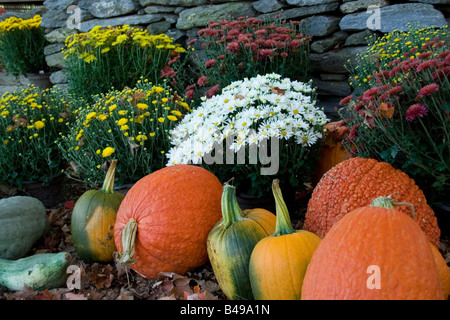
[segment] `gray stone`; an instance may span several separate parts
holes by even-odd
[[[207,3],[209,1],[205,0],[140,0],[140,2],[141,6],[145,7],[149,5],[153,5],[155,4],[159,5],[172,6],[185,6],[189,7],[202,5]]]
[[[450,0],[408,0],[411,2],[419,2],[431,4],[442,4],[447,5],[445,4],[450,4]]]
[[[365,45],[369,44],[369,37],[371,36],[376,38],[377,34],[369,30],[365,30],[360,32],[352,34],[348,36],[345,42],[345,46],[364,45]]]
[[[380,8],[380,28],[375,30],[387,33],[397,29],[401,31],[408,31],[408,23],[415,24],[419,23],[423,27],[432,26],[441,27],[447,24],[443,14],[434,8],[432,4],[413,3],[407,4],[397,4]],[[340,20],[340,26],[341,30],[355,31],[368,29],[368,20],[372,18],[372,13],[363,12],[346,15]]]
[[[64,43],[67,37],[73,34],[77,34],[77,29],[60,28],[52,31],[48,33],[44,36],[48,42],[53,43]]]
[[[108,18],[117,16],[124,15],[137,11],[138,5],[139,7],[139,2],[135,0],[102,0],[93,2],[89,8],[89,12],[95,17],[100,18]]]
[[[26,86],[28,83],[29,85],[29,81],[25,76],[21,75],[17,77],[4,71],[0,72],[0,86],[3,87],[11,87]]]
[[[43,4],[47,9],[56,10],[65,10],[71,5],[77,4],[75,3],[78,1],[74,0],[47,0],[43,2]]]
[[[346,74],[349,72],[345,69],[345,65],[357,58],[357,54],[361,54],[367,50],[367,46],[360,46],[356,47],[345,47],[340,49],[336,51],[331,51],[324,53],[310,53],[310,61],[312,68],[312,72],[319,73],[341,73]]]
[[[287,4],[301,6],[310,6],[323,4],[335,2],[335,0],[287,0]]]
[[[65,67],[64,53],[62,52],[58,52],[60,53],[56,53],[46,56],[45,58],[46,62],[49,67],[53,67],[57,68],[62,69]]]
[[[261,15],[260,18],[265,18],[272,19],[279,15],[281,19],[291,19],[304,17],[323,13],[328,12],[335,11],[339,6],[339,2],[333,2],[331,3],[322,4],[314,6],[310,6],[298,7],[275,12]]]
[[[182,11],[186,9],[186,7],[179,6],[181,7],[176,7],[174,11],[175,14],[178,14]]]
[[[318,78],[314,77],[312,77],[313,82],[313,86],[317,87],[317,92],[319,95],[330,96],[335,96],[344,97],[350,95],[352,91],[351,87],[348,82],[349,81],[324,81]]]
[[[186,33],[183,31],[176,29],[169,29],[165,34],[171,38],[173,38],[174,42],[181,43],[180,44],[184,45],[184,44],[183,42],[182,44],[180,40],[184,37]]]
[[[37,7],[39,8],[34,8],[26,11],[24,12],[20,12],[8,11],[4,13],[0,16],[0,21],[3,21],[11,17],[15,17],[23,19],[30,19],[34,17],[35,15],[39,15],[42,16],[46,11],[47,13],[48,9],[44,7]]]
[[[213,3],[221,3],[234,2],[238,2],[243,0],[208,0],[208,2]],[[281,1],[285,2],[284,0]]]
[[[153,6],[149,6],[144,9],[144,12],[149,14],[158,13],[171,13],[175,11],[176,9],[176,7],[164,6],[160,6],[157,5]]]
[[[163,20],[166,16],[163,14],[148,14],[144,15],[134,15],[118,17],[105,19],[95,19],[83,22],[80,25],[80,32],[87,32],[97,25],[104,27],[112,26],[131,25],[133,26],[138,25],[145,25]]]
[[[277,0],[259,0],[252,3],[255,10],[262,13],[267,13],[275,11],[282,9],[285,6]]]
[[[343,74],[320,74],[320,79],[324,81],[341,81],[348,80],[348,76],[347,76]]]
[[[389,1],[385,0],[356,0],[358,1],[353,1],[344,3],[340,6],[340,10],[341,12],[346,14],[356,12],[356,11],[367,10],[368,7],[371,6],[383,7],[389,5]]]
[[[54,43],[49,45],[44,48],[44,55],[50,55],[56,53],[61,52],[61,50],[64,46],[64,44],[60,43]]]
[[[322,53],[329,50],[336,48],[339,44],[343,44],[345,41],[348,35],[346,32],[342,31],[334,33],[331,37],[326,38],[316,41],[311,44],[311,49],[313,52]]]
[[[309,35],[314,36],[319,36],[319,37],[328,35],[334,32],[339,29],[339,24],[340,18],[332,16],[321,15],[319,16],[312,16],[301,20],[300,23],[301,30]]]
[[[180,12],[179,18],[176,25],[177,29],[185,30],[200,26],[205,26],[211,20],[222,19],[226,17],[233,17],[246,16],[251,17],[255,16],[256,12],[253,7],[251,2],[235,2],[231,3],[214,5],[207,5],[184,10]]]
[[[42,27],[51,29],[58,28],[62,28],[67,27],[68,22],[71,15],[64,10],[50,10],[42,15],[41,25]],[[94,17],[87,11],[80,8],[80,22],[92,19]]]
[[[54,84],[60,84],[67,83],[67,77],[62,69],[58,71],[54,72],[50,75],[50,81]]]
[[[147,27],[147,33],[155,35],[165,33],[168,31],[171,26],[171,23],[165,20],[163,21],[157,22],[149,24]]]

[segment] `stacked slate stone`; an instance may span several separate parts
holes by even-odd
[[[450,0],[418,0],[414,1],[376,0],[261,0],[254,1],[236,0],[47,0],[43,3],[47,11],[43,15],[42,26],[47,29],[47,38],[50,44],[46,49],[46,59],[48,64],[57,70],[64,69],[64,60],[61,51],[65,38],[74,32],[86,32],[98,25],[105,26],[130,25],[145,28],[152,34],[166,33],[180,43],[184,44],[191,38],[195,37],[198,30],[208,24],[209,21],[241,16],[254,17],[274,17],[278,15],[285,19],[300,20],[302,26],[312,38],[311,47],[311,59],[312,77],[318,89],[320,102],[326,109],[331,110],[341,98],[350,94],[352,90],[348,80],[348,73],[344,65],[349,61],[355,59],[356,55],[366,50],[368,35],[378,36],[396,29],[407,30],[407,23],[419,23],[423,26],[445,26],[450,16]],[[380,27],[371,31],[368,21],[374,12],[366,10],[371,6],[379,7]],[[74,7],[79,9],[80,23],[75,29],[69,24]],[[66,81],[63,72],[56,70],[51,79],[53,83],[61,84]]]

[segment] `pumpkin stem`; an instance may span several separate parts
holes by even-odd
[[[226,183],[224,185],[222,197],[221,201],[222,219],[222,225],[227,228],[234,223],[238,221],[243,220],[243,218],[241,214],[241,210],[237,201],[235,191],[235,187]]]
[[[391,195],[390,195],[386,197],[379,197],[375,199],[371,202],[370,206],[377,207],[381,207],[389,209],[394,209],[396,205],[397,206],[406,205],[410,207],[411,211],[412,218],[415,220],[415,214],[414,207],[411,203],[401,202],[397,202],[391,198]]]
[[[105,192],[106,193],[114,193],[114,187],[115,171],[118,159],[114,159],[111,163],[109,168],[106,174],[103,185],[101,191]]]
[[[275,200],[276,208],[276,227],[273,236],[276,236],[290,234],[295,232],[291,225],[291,221],[288,210],[283,197],[281,190],[279,186],[279,179],[274,179],[272,185],[272,189]]]
[[[135,219],[131,218],[125,226],[122,232],[122,241],[123,251],[120,257],[119,261],[121,265],[125,265],[132,264],[136,262],[133,258],[135,250],[135,238],[136,236],[138,223]]]

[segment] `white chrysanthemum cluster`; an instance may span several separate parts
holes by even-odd
[[[291,139],[303,147],[308,147],[316,143],[322,136],[322,127],[328,120],[324,112],[316,107],[312,95],[314,90],[310,84],[294,81],[276,74],[267,74],[235,82],[224,88],[221,94],[203,101],[201,105],[191,113],[187,114],[183,120],[171,131],[171,138],[173,147],[168,152],[168,165],[193,163],[197,164],[201,163],[203,156],[211,152],[217,145],[221,145],[226,138],[233,137],[233,143],[227,146],[237,153],[243,147],[255,144],[259,145],[261,141],[275,137],[279,139]]]

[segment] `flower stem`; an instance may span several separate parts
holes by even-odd
[[[288,209],[283,198],[281,190],[279,186],[279,179],[274,179],[272,185],[272,189],[275,200],[276,206],[276,226],[275,231],[273,235],[274,236],[284,235],[293,233],[296,231],[292,227]]]

